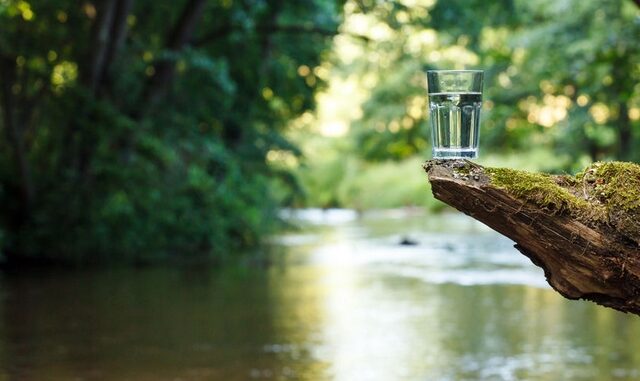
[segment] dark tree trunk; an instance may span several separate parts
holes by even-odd
[[[206,4],[206,0],[189,0],[185,6],[175,25],[171,30],[166,39],[165,49],[170,52],[178,52],[184,49],[188,43],[192,38],[196,26]],[[175,61],[168,59],[161,59],[154,65],[155,73],[148,81],[143,92],[141,108],[147,109],[157,103],[166,93],[172,81],[175,71]]]
[[[91,92],[95,98],[104,98],[110,91],[109,87],[112,83],[108,80],[111,68],[126,38],[127,32],[127,18],[131,10],[133,0],[102,0],[97,7],[96,19],[92,27],[90,46],[87,63],[82,74],[83,83]],[[76,146],[70,150],[70,167],[75,168],[79,186],[88,186],[91,182],[92,162],[97,142],[94,134],[86,131],[82,131],[77,121],[84,118],[79,117],[71,121],[66,141],[75,142]],[[80,113],[84,113],[84,117],[91,117],[91,110],[81,110]],[[69,164],[63,164],[66,168]]]
[[[618,144],[619,148],[619,156],[621,160],[628,160],[631,158],[632,142],[632,135],[630,119],[628,113],[628,108],[626,102],[624,100],[619,103],[618,129],[619,127],[619,140]]]
[[[112,39],[112,31],[114,16],[116,12],[117,0],[103,0],[97,3],[97,7],[96,19],[92,27],[90,43],[90,49],[85,67],[81,74],[83,84],[94,93],[98,90],[98,86],[101,81],[101,76],[106,70],[106,65],[109,47]]]
[[[21,210],[23,215],[21,219],[27,218],[35,196],[35,190],[26,148],[25,147],[24,132],[22,122],[18,117],[19,109],[12,87],[16,82],[16,74],[15,59],[11,57],[1,57],[0,62],[1,96],[3,116],[3,122],[16,164],[16,171],[19,177],[18,185],[20,192],[22,204]]]
[[[111,37],[108,45],[104,64],[99,77],[101,81],[97,84],[102,88],[105,88],[108,83],[109,74],[111,66],[116,59],[126,39],[127,33],[127,19],[131,11],[133,4],[133,0],[117,0],[115,7],[115,12],[111,28]]]
[[[581,179],[564,176],[553,177],[508,170],[504,173],[515,175],[513,189],[500,184],[495,177],[496,169],[484,168],[471,162],[458,160],[442,161],[431,160],[424,165],[435,197],[478,220],[515,241],[516,248],[544,270],[548,282],[557,292],[570,299],[586,299],[611,308],[640,315],[640,204],[636,195],[640,193],[640,166],[627,163],[595,164],[586,169]],[[608,192],[617,192],[629,203],[626,207],[604,204],[601,194],[615,195]],[[598,170],[611,174],[611,168],[621,168],[614,177],[600,177]],[[606,211],[599,219],[594,217],[600,211]],[[574,203],[582,209],[571,209]],[[532,181],[525,184],[523,178]]]

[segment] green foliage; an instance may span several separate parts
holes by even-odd
[[[432,197],[428,181],[420,165],[425,161],[425,155],[414,155],[402,160],[368,161],[360,157],[344,139],[336,138],[316,138],[302,146],[306,160],[294,170],[295,177],[299,180],[304,199],[291,203],[292,206],[311,205],[318,207],[341,207],[362,210],[388,208],[421,207],[434,212],[442,210],[446,205]],[[524,153],[504,154],[483,154],[478,162],[487,167],[498,165],[528,171],[551,171],[569,159],[559,157],[548,150],[536,149]],[[287,199],[287,196],[281,195],[280,199]]]
[[[432,1],[428,0],[361,1],[297,0],[152,2],[148,0],[105,0],[98,2],[0,0],[0,226],[2,250],[8,260],[41,259],[83,262],[117,260],[129,262],[201,257],[221,259],[255,244],[271,229],[278,204],[373,208],[431,204],[418,166],[429,147],[427,105],[422,70],[438,68],[486,68],[485,98],[481,136],[483,160],[510,160],[515,166],[554,171],[567,170],[601,158],[640,160],[640,152],[631,148],[640,141],[640,79],[639,10],[631,1],[598,3],[569,0]],[[309,133],[294,140],[288,126],[315,108],[317,93],[329,78],[357,84],[364,101],[356,106],[347,137],[327,141]]]
[[[392,161],[369,163],[354,155],[341,155],[309,165],[299,169],[297,174],[301,179],[307,204],[322,207],[344,207],[362,210],[408,207],[422,207],[432,211],[443,209],[444,205],[430,196],[429,185],[420,166],[422,159],[416,156],[400,161]]]
[[[85,262],[108,261],[143,262],[174,258],[201,258],[222,259],[238,254],[238,249],[258,245],[262,236],[273,229],[277,201],[269,191],[272,178],[285,175],[269,166],[265,158],[272,149],[299,155],[298,149],[281,135],[288,121],[315,106],[314,93],[324,85],[320,79],[299,76],[299,67],[317,67],[339,22],[339,3],[324,1],[259,1],[251,4],[241,1],[209,1],[200,9],[193,5],[198,1],[167,3],[138,0],[123,16],[116,11],[128,1],[108,0],[99,2],[0,1],[0,18],[3,26],[0,35],[1,84],[0,123],[0,227],[3,250],[8,260],[42,260]],[[102,24],[110,6],[116,6],[112,24]],[[117,40],[118,22],[124,23],[126,33]],[[111,28],[106,35],[98,33],[101,25]],[[181,17],[193,11],[195,18]]]
[[[361,210],[403,207],[421,207],[433,211],[437,211],[443,209],[445,205],[432,197],[429,185],[421,168],[422,159],[418,157],[412,157],[399,162],[391,161],[369,164],[363,163],[357,176],[348,179],[343,186],[343,197],[345,205],[352,205]]]
[[[353,123],[351,133],[363,157],[369,160],[401,159],[427,150],[427,127],[419,121],[427,118],[426,105],[414,100],[426,97],[422,69],[485,68],[484,104],[480,135],[483,152],[515,152],[542,147],[570,157],[569,161],[558,165],[555,169],[578,168],[586,160],[609,158],[640,160],[639,152],[631,148],[640,141],[640,65],[640,46],[636,43],[640,32],[640,9],[631,1],[586,2],[577,0],[501,1],[411,1],[397,0],[390,2],[354,2],[347,12],[345,26],[352,19],[366,19],[372,26],[363,39],[351,38],[363,53],[359,59],[338,62],[338,67],[347,75],[376,79],[362,108],[363,116]],[[424,110],[421,114],[412,109],[411,104],[418,104]],[[361,28],[347,29],[347,33],[360,33]],[[370,30],[385,30],[385,33],[374,33]]]

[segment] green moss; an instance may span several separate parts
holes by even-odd
[[[609,224],[624,233],[633,236],[640,236],[640,165],[626,162],[596,162],[575,176],[555,176],[537,173],[532,173],[510,169],[500,168],[486,168],[485,172],[489,174],[491,184],[497,187],[505,189],[509,193],[525,201],[529,201],[549,210],[571,214],[582,220]]]
[[[606,203],[610,209],[616,208],[629,212],[640,209],[640,165],[631,163],[621,162],[599,162],[591,165],[584,173],[591,174],[594,178],[596,197],[602,202]]]
[[[536,203],[538,205],[549,209],[559,211],[576,210],[590,207],[587,201],[576,196],[566,188],[560,186],[559,183],[574,183],[573,178],[565,176],[556,177],[546,174],[534,173],[504,168],[486,168],[486,172],[490,175],[492,185],[505,189],[510,193],[519,198]]]
[[[458,167],[453,169],[453,172],[458,175],[464,176],[468,176],[471,172],[471,164],[470,166],[467,162],[464,166]]]
[[[619,231],[630,237],[640,237],[640,165],[622,162],[599,162],[593,164],[585,170],[582,178],[584,183],[591,182],[593,187],[586,187],[591,189],[592,199],[606,206],[607,214],[606,222],[612,225]]]

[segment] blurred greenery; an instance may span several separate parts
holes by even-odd
[[[607,1],[597,3],[574,0],[552,1],[497,1],[486,7],[483,1],[452,0],[418,7],[419,1],[400,1],[353,8],[351,17],[368,17],[376,27],[388,31],[381,37],[370,41],[361,48],[369,58],[364,69],[357,66],[362,64],[339,65],[343,72],[376,72],[375,84],[363,106],[363,117],[356,121],[353,131],[366,158],[401,158],[425,151],[427,128],[413,128],[426,115],[413,109],[416,103],[424,110],[424,78],[420,69],[465,68],[482,68],[486,70],[482,140],[483,149],[496,152],[530,150],[534,144],[548,146],[560,155],[569,155],[573,164],[585,156],[592,161],[604,159],[638,160],[640,156],[632,147],[639,137],[634,131],[640,118],[640,47],[637,42],[640,31],[639,8],[631,2]]]
[[[481,126],[479,162],[499,166],[555,172],[574,172],[595,160],[640,160],[640,106],[640,8],[631,1],[584,2],[577,0],[503,0],[492,2],[461,0],[397,0],[388,2],[366,1],[347,2],[340,36],[334,40],[334,55],[329,63],[324,63],[331,79],[326,97],[339,99],[333,103],[326,101],[326,113],[345,113],[350,125],[334,135],[332,128],[336,121],[323,115],[323,102],[319,103],[319,116],[306,122],[308,130],[329,135],[321,157],[312,155],[318,148],[306,142],[311,138],[296,130],[291,135],[301,143],[307,160],[294,168],[300,174],[309,199],[314,205],[362,208],[419,205],[441,207],[425,199],[431,193],[423,186],[421,200],[415,178],[421,177],[418,163],[430,157],[429,128],[424,69],[485,69],[484,101]],[[360,92],[352,90],[347,84],[353,84]]]
[[[124,262],[135,263],[177,258],[226,259],[243,248],[259,246],[262,237],[275,229],[279,206],[349,207],[359,209],[411,206],[442,208],[430,195],[419,164],[430,156],[424,69],[477,68],[486,69],[480,162],[526,169],[571,172],[596,159],[640,160],[640,80],[640,9],[633,1],[503,0],[488,3],[480,0],[291,0],[186,0],[164,4],[147,0],[46,1],[38,0],[0,0],[0,244],[6,261]]]
[[[0,0],[0,78],[2,90],[0,101],[0,194],[2,251],[8,262],[52,261],[79,262],[122,261],[136,263],[175,258],[200,258],[223,259],[241,248],[258,245],[262,236],[272,230],[277,205],[269,187],[269,179],[287,175],[271,169],[264,160],[268,150],[281,149],[296,155],[300,153],[281,133],[290,119],[314,107],[314,93],[324,82],[298,76],[299,66],[318,66],[340,22],[341,3],[322,1],[217,1],[195,0],[168,2],[120,0],[78,1]]]

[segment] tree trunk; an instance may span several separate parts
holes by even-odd
[[[640,165],[628,163],[595,163],[576,176],[554,176],[497,168],[485,168],[465,160],[431,160],[424,165],[435,197],[478,220],[515,241],[515,247],[544,270],[548,282],[557,292],[570,299],[586,299],[611,308],[640,315]]]
[[[206,0],[189,0],[185,6],[177,22],[167,37],[165,45],[166,50],[174,53],[184,49],[188,42],[192,40],[193,32],[206,4]],[[141,108],[147,108],[155,103],[165,94],[171,83],[175,72],[175,62],[169,59],[161,59],[154,65],[155,73],[149,80],[146,85],[142,97],[142,103]]]
[[[109,47],[113,38],[112,34],[113,20],[116,12],[117,0],[103,0],[97,3],[97,8],[96,19],[92,27],[90,46],[90,50],[85,68],[81,73],[83,84],[94,93],[97,91],[102,75],[106,70],[105,66],[107,59]]]
[[[619,104],[618,128],[619,132],[619,140],[618,144],[619,154],[619,158],[622,160],[628,160],[631,158],[633,142],[632,140],[633,138],[631,128],[631,122],[628,113],[628,108],[626,102],[626,100],[622,100]]]
[[[24,133],[21,121],[18,117],[19,111],[15,96],[12,88],[16,81],[16,76],[15,59],[11,57],[2,57],[0,60],[0,81],[1,79],[0,95],[2,106],[4,128],[7,134],[7,139],[11,146],[16,165],[16,171],[19,177],[18,183],[18,187],[20,191],[22,206],[21,204],[22,219],[26,219],[35,196],[35,190],[26,148],[24,138]]]
[[[112,64],[116,59],[120,50],[124,44],[127,34],[127,19],[132,8],[133,4],[133,0],[117,0],[114,10],[114,15],[111,27],[111,38],[107,47],[105,61],[99,76],[100,81],[98,84],[99,88],[103,88],[110,83],[109,78],[109,72]]]

